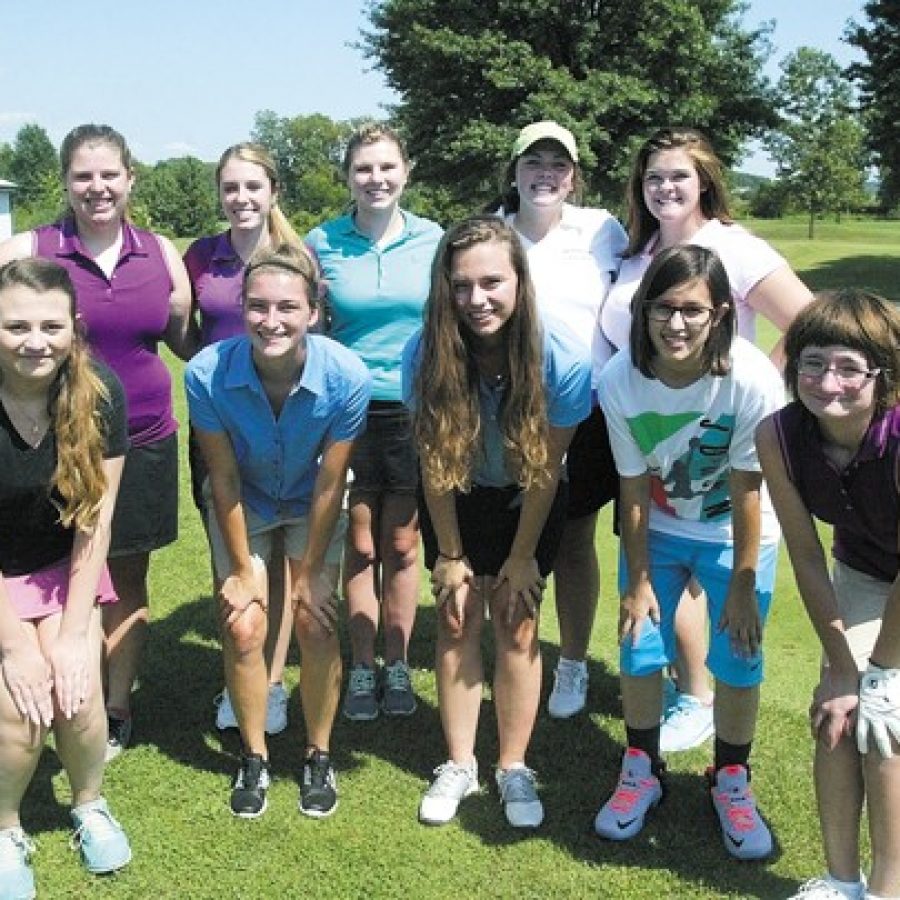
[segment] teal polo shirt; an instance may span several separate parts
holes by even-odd
[[[372,398],[381,401],[401,402],[400,358],[404,345],[422,322],[422,311],[429,292],[432,261],[443,230],[436,223],[403,211],[404,229],[395,239],[381,248],[356,229],[352,214],[329,221],[311,231],[305,240],[318,257],[327,285],[327,302],[331,316],[330,336],[358,354],[369,370],[373,378]]]

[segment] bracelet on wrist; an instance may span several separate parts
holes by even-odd
[[[458,555],[453,555],[438,551],[438,557],[443,559],[446,561],[462,561],[465,557],[465,553]]]

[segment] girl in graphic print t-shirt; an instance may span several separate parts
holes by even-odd
[[[761,634],[774,584],[778,528],[764,493],[753,438],[758,422],[781,405],[783,392],[777,370],[759,350],[734,334],[735,315],[728,279],[719,257],[711,250],[688,244],[660,252],[645,276],[635,298],[630,344],[601,371],[599,389],[621,482],[620,622],[622,691],[627,743],[617,789],[597,814],[595,828],[603,838],[625,840],[640,832],[649,810],[661,800],[663,765],[660,755],[661,672],[675,657],[674,618],[682,592],[692,577],[706,590],[712,632],[708,663],[716,679],[715,711],[717,727],[714,766],[709,770],[711,795],[720,820],[726,849],[737,858],[761,858],[772,852],[772,836],[757,811],[749,783],[749,758],[762,676]]]

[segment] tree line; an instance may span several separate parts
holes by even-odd
[[[772,85],[762,72],[770,51],[771,22],[750,30],[742,25],[740,0],[637,0],[625,5],[613,0],[457,0],[384,0],[371,6],[358,46],[401,99],[389,112],[392,124],[406,136],[416,168],[409,204],[413,210],[445,223],[482,206],[498,195],[510,148],[518,128],[530,121],[551,117],[572,130],[581,146],[587,202],[619,210],[623,186],[636,145],[658,126],[683,123],[706,131],[726,165],[736,166],[749,139],[760,139],[777,166],[777,179],[759,188],[750,205],[755,214],[779,215],[791,209],[807,212],[811,228],[817,215],[856,208],[865,202],[864,180],[871,165],[878,166],[880,210],[895,211],[900,203],[900,152],[895,137],[900,108],[900,6],[887,0],[871,0],[864,5],[865,21],[849,21],[843,38],[865,54],[865,61],[843,70],[829,54],[804,46],[781,61],[782,76]],[[339,163],[354,121],[335,121],[322,114],[285,117],[265,109],[257,114],[250,137],[270,148],[282,174],[281,204],[301,232],[342,210],[347,198]],[[138,166],[132,213],[137,222],[177,237],[214,232],[219,217],[212,163],[186,157]],[[54,218],[64,207],[57,153],[43,128],[33,123],[21,128],[12,144],[0,144],[0,177],[16,182],[17,229]]]

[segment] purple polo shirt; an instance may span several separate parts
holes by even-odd
[[[184,261],[191,282],[195,308],[200,314],[201,343],[203,347],[215,342],[244,333],[241,296],[244,267],[243,262],[232,246],[228,230],[218,235],[203,237],[191,244],[184,256]]]
[[[898,550],[898,517],[900,513],[900,492],[897,481],[900,452],[900,405],[873,419],[854,458],[844,470],[839,471],[822,452],[822,442],[816,419],[799,401],[794,401],[775,414],[774,421],[787,473],[812,515],[834,526],[833,556],[856,570],[885,581],[893,581],[900,570],[900,554]]]
[[[158,342],[163,339],[169,319],[169,304],[174,285],[159,240],[151,233],[124,222],[122,246],[112,277],[107,278],[82,243],[71,218],[34,229],[34,255],[55,261],[67,269],[76,289],[78,311],[85,326],[88,341],[93,352],[115,372],[125,388],[128,414],[128,430],[131,446],[138,447],[158,441],[175,432],[178,426],[173,413],[171,378],[166,366],[158,354]]]

